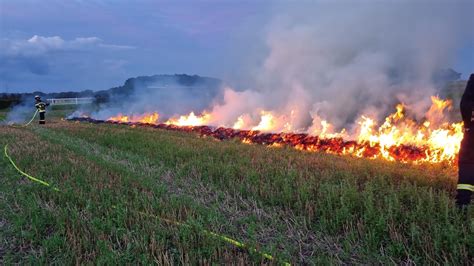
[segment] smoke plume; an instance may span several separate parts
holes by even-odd
[[[211,114],[210,125],[243,128],[257,128],[267,114],[271,114],[273,119],[272,131],[300,131],[316,134],[328,129],[325,121],[331,122],[333,130],[350,129],[362,115],[369,115],[378,121],[393,109],[396,103],[403,102],[408,112],[416,119],[421,119],[431,104],[430,96],[438,93],[438,85],[434,82],[437,71],[451,66],[463,44],[473,39],[472,29],[474,18],[467,13],[474,8],[474,3],[467,1],[386,1],[325,1],[280,3],[273,8],[271,18],[264,28],[263,42],[266,48],[265,56],[259,55],[263,60],[257,65],[245,65],[241,68],[256,70],[246,77],[254,82],[252,88],[244,90],[227,86],[220,91],[211,93],[216,97],[212,102],[207,102],[195,93],[165,90],[165,94],[158,96],[144,89],[129,98],[127,110],[155,111],[162,112],[170,116],[203,110]],[[153,97],[165,100],[159,104],[149,101]],[[172,108],[173,104],[181,108]]]
[[[6,117],[5,121],[1,121],[0,124],[22,124],[26,123],[31,119],[35,112],[36,111],[35,104],[34,96],[30,95],[24,95],[22,98],[20,103],[12,107],[10,111],[8,113]]]
[[[430,96],[437,93],[433,75],[441,68],[450,66],[460,47],[469,37],[469,25],[474,25],[473,20],[465,11],[472,10],[473,4],[466,2],[413,2],[371,1],[356,5],[342,2],[330,3],[320,2],[297,8],[289,4],[280,6],[268,27],[266,42],[268,49],[268,55],[255,75],[256,88],[250,91],[238,92],[227,91],[224,105],[215,106],[212,113],[221,117],[224,122],[236,120],[242,113],[225,110],[235,110],[237,105],[249,115],[258,117],[256,113],[263,109],[274,112],[278,116],[285,115],[293,129],[318,129],[321,120],[328,120],[338,128],[347,126],[363,114],[370,114],[379,119],[393,109],[395,103],[401,101],[407,105],[414,115],[421,115],[430,103]],[[253,99],[249,101],[241,98]]]

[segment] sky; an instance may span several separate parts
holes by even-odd
[[[127,78],[146,75],[184,73],[220,78],[238,86],[250,86],[251,82],[270,52],[268,37],[275,23],[288,9],[308,7],[318,9],[317,1],[236,1],[224,0],[218,1],[178,0],[173,1],[69,0],[0,0],[0,92],[25,92],[39,90],[46,92],[93,90],[100,90],[122,85]],[[469,72],[474,72],[474,25],[467,25],[463,30],[469,38],[463,38],[448,65],[441,67],[451,67],[467,76]],[[347,7],[339,2],[340,7],[332,8],[330,12],[348,12]],[[429,10],[430,0],[424,3]],[[374,4],[381,4],[379,0],[373,0]],[[328,5],[328,1],[321,1],[324,5]]]

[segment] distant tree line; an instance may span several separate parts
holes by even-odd
[[[122,86],[115,87],[107,90],[94,91],[90,90],[86,90],[78,92],[69,92],[45,93],[38,91],[27,93],[0,93],[0,109],[8,108],[25,101],[33,101],[34,95],[40,95],[43,99],[54,98],[69,98],[94,97],[97,104],[106,103],[114,99],[112,97],[126,98],[131,95],[137,87],[147,87],[156,84],[173,84],[188,87],[198,86],[205,84],[205,89],[218,88],[223,83],[218,79],[207,77],[202,77],[197,75],[177,74],[172,75],[164,75],[142,76],[127,79]]]
[[[95,103],[99,104],[111,102],[115,99],[122,99],[131,96],[137,88],[146,88],[159,89],[164,86],[171,85],[177,85],[191,88],[196,86],[202,88],[207,91],[219,88],[222,84],[221,80],[213,78],[195,75],[177,74],[172,75],[163,75],[141,76],[127,79],[122,86],[115,87],[110,89],[97,91],[87,90],[76,92],[43,93],[38,91],[29,93],[0,93],[0,109],[7,108],[24,101],[33,101],[34,95],[40,95],[43,99],[54,98],[66,98],[95,97]],[[466,81],[460,80],[461,74],[451,69],[440,69],[433,74],[432,81],[437,88],[440,96],[450,98],[456,101],[460,96],[465,86]]]
[[[37,91],[29,93],[0,93],[0,109],[3,109],[11,107],[24,101],[33,101],[35,95],[40,95],[43,99],[54,98],[74,98],[91,97],[95,97],[95,93],[91,90],[85,90],[78,92],[67,92],[49,93],[45,93]]]
[[[1,94],[0,95],[0,109],[4,109],[17,104],[20,102],[21,102],[22,94],[18,93],[3,93]]]

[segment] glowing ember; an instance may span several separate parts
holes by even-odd
[[[453,108],[450,100],[443,100],[437,97],[431,97],[432,104],[425,116],[425,120],[419,122],[405,116],[406,108],[403,104],[397,104],[395,112],[386,117],[383,123],[379,126],[374,118],[366,115],[360,117],[357,127],[351,137],[344,128],[339,132],[334,132],[334,127],[326,120],[317,120],[317,130],[310,129],[310,132],[318,132],[318,136],[312,136],[307,134],[285,133],[262,133],[281,128],[287,133],[293,128],[292,123],[286,120],[284,115],[279,116],[272,112],[264,111],[260,113],[260,119],[256,125],[251,126],[252,122],[247,113],[239,116],[235,122],[231,124],[233,128],[220,127],[215,129],[205,126],[212,121],[212,114],[204,112],[200,115],[191,114],[169,119],[163,124],[158,123],[159,113],[126,116],[122,114],[109,118],[107,122],[130,124],[151,124],[157,127],[175,130],[191,131],[221,139],[239,138],[243,143],[258,143],[268,145],[272,147],[291,146],[299,150],[316,151],[322,151],[335,154],[348,154],[358,157],[373,158],[381,158],[392,161],[421,163],[419,162],[429,162],[433,163],[442,162],[455,163],[463,135],[462,122],[456,123],[448,123],[445,112]],[[77,120],[97,121],[88,118],[77,118]],[[349,138],[354,139],[351,141],[343,140]],[[246,127],[252,130],[242,130]]]

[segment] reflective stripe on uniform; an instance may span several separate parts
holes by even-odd
[[[35,106],[39,111],[40,112],[45,112],[46,104],[42,102],[38,102],[40,103],[36,103]]]
[[[474,185],[466,184],[458,184],[457,187],[458,190],[466,190],[473,191],[474,193]]]

